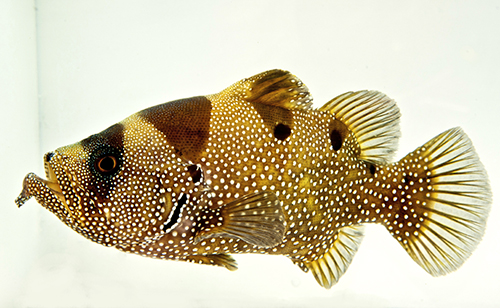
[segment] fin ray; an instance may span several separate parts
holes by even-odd
[[[265,191],[244,196],[222,207],[221,212],[215,212],[210,215],[219,215],[224,220],[220,225],[209,228],[205,228],[199,231],[195,238],[195,244],[206,238],[227,236],[238,238],[250,244],[260,247],[272,247],[282,242],[285,231],[286,225],[284,216],[280,201],[274,193]]]
[[[380,92],[363,90],[365,91],[349,92],[340,95],[330,101],[320,108],[321,111],[329,111],[339,120],[346,124],[355,135],[361,148],[361,154],[360,159],[373,163],[388,163],[396,151],[399,135],[399,122],[400,112],[394,101]]]
[[[307,267],[313,274],[318,283],[326,289],[330,289],[333,285],[337,283],[340,278],[345,272],[352,261],[354,256],[357,251],[363,237],[364,226],[360,225],[350,226],[339,229],[336,240],[330,248],[323,256],[316,260],[306,264]]]
[[[415,206],[416,212],[420,213],[420,223],[412,229],[413,231],[407,235],[400,234],[396,236],[400,243],[414,260],[428,272],[434,276],[443,275],[455,270],[469,257],[480,241],[485,230],[486,220],[491,205],[491,191],[485,170],[475,152],[471,142],[465,133],[459,128],[453,128],[439,135],[402,159],[423,164],[426,172],[419,176],[427,178],[427,189],[421,202]]]
[[[229,270],[234,271],[238,269],[237,263],[231,255],[227,254],[210,254],[206,255],[193,255],[186,258],[186,261],[202,264],[224,267]]]
[[[235,89],[241,90],[236,92],[243,93],[243,97],[248,101],[253,103],[257,103],[284,108],[290,110],[310,110],[313,103],[313,99],[307,87],[299,78],[287,71],[274,69],[256,75],[242,80],[222,92],[233,93]]]

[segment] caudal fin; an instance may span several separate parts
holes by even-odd
[[[397,169],[405,175],[403,183],[406,192],[405,202],[394,216],[395,220],[388,222],[386,226],[414,260],[428,272],[434,276],[443,275],[458,269],[471,254],[483,236],[491,202],[491,191],[486,172],[474,150],[470,140],[461,128],[454,128],[442,133],[408,155],[397,163]]]

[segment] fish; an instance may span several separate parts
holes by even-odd
[[[433,276],[445,275],[459,268],[475,249],[483,236],[492,199],[488,176],[468,136],[458,127],[445,131],[397,161],[393,160],[400,136],[400,111],[393,99],[378,91],[364,90],[341,94],[318,108],[314,108],[312,96],[304,83],[288,71],[275,69],[241,80],[217,94],[180,99],[142,110],[100,132],[71,145],[61,147],[43,156],[46,180],[30,172],[24,179],[22,191],[15,202],[19,208],[32,197],[69,227],[93,242],[150,258],[182,261],[238,269],[232,254],[246,253],[284,255],[305,272],[311,272],[321,286],[328,289],[337,283],[349,266],[362,241],[365,224],[382,224],[416,263]]]

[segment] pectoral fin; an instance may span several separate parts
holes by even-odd
[[[215,210],[209,209],[200,215],[198,222],[199,230],[195,237],[195,244],[207,238],[220,237],[228,237],[237,238],[256,246],[266,248],[275,246],[281,242],[285,232],[286,226],[283,212],[279,201],[274,193],[270,192],[261,192],[253,194],[247,195]]]

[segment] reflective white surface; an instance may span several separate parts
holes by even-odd
[[[309,86],[317,107],[336,95],[351,90],[378,89],[396,100],[402,113],[399,158],[448,128],[461,125],[472,140],[489,174],[494,198],[499,190],[499,171],[498,116],[500,112],[500,1],[467,2],[421,1],[415,3],[396,1],[309,1],[193,1],[41,1],[34,1],[10,1],[0,3],[0,46],[1,141],[0,182],[0,306],[5,307],[278,307],[393,307],[483,307],[500,305],[500,270],[499,261],[500,209],[494,200],[483,242],[460,270],[442,278],[433,278],[416,265],[394,239],[380,226],[366,227],[366,237],[348,271],[331,290],[323,290],[310,274],[305,274],[284,257],[247,255],[236,255],[240,270],[232,272],[219,268],[144,258],[94,244],[71,230],[32,200],[18,210],[13,201],[21,190],[23,177],[31,171],[44,176],[42,154],[102,130],[141,109],[170,100],[218,92],[238,80],[272,68],[288,69]]]

